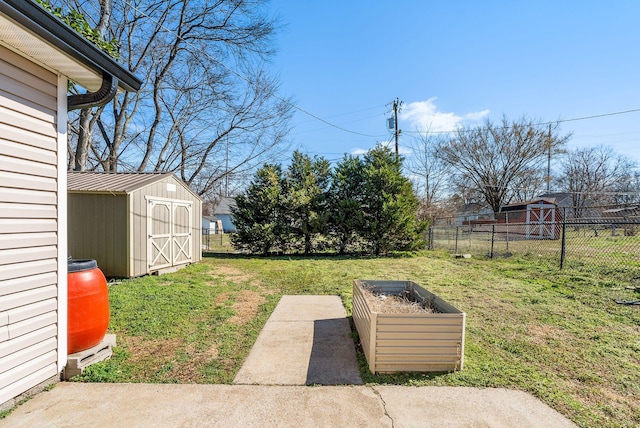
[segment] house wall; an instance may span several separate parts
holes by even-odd
[[[233,218],[231,214],[216,214],[217,218],[218,217],[222,224],[222,228],[225,233],[235,233],[236,231],[236,227],[234,223],[233,222]]]
[[[68,193],[68,245],[70,255],[75,259],[92,259],[96,260],[100,269],[109,277],[128,277],[127,233],[128,227],[127,194],[106,194]]]
[[[205,234],[204,229],[210,230],[212,228],[212,224],[210,220],[208,219],[202,218],[202,222],[201,226],[203,230],[203,234],[204,232]]]
[[[61,188],[66,189],[66,180],[62,179],[58,166],[65,161],[65,149],[58,153],[59,141],[66,136],[66,80],[47,70],[0,46],[0,407],[22,393],[58,375],[66,357],[66,298],[66,277],[61,277],[58,272],[65,272],[59,253],[66,252],[66,245],[61,243],[67,225],[59,223],[61,204],[66,200]],[[65,117],[64,124],[58,124],[57,117]]]
[[[202,229],[201,223],[202,215],[202,201],[173,176],[169,176],[150,185],[146,186],[131,193],[129,198],[130,210],[130,234],[132,238],[130,242],[130,253],[131,257],[130,276],[140,276],[148,273],[149,269],[147,257],[148,246],[147,215],[147,201],[150,196],[169,200],[186,201],[192,201],[191,221],[192,225],[191,244],[192,262],[198,262],[202,259],[201,237]]]

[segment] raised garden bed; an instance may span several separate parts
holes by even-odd
[[[372,373],[398,372],[403,371],[428,372],[441,372],[462,370],[464,361],[465,313],[440,298],[412,281],[372,280],[355,280],[353,286],[353,320],[358,331],[362,348]],[[407,307],[399,307],[404,299]]]

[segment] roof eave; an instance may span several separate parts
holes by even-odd
[[[127,91],[138,91],[143,82],[133,74],[124,68],[109,56],[65,24],[31,0],[0,0],[0,12],[26,29],[62,52],[80,62],[92,70],[100,77],[105,71],[117,78],[121,88]]]

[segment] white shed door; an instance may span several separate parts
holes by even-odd
[[[149,270],[150,271],[192,262],[192,203],[187,201],[174,201],[158,199],[148,199],[147,206],[147,228],[148,232],[147,255]]]
[[[555,205],[547,204],[541,204],[539,205],[531,205],[527,207],[526,222],[526,233],[527,239],[555,239]]]
[[[173,265],[177,265],[192,262],[192,204],[189,202],[172,202],[173,227],[172,240],[172,261]]]

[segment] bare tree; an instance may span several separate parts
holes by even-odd
[[[552,124],[550,133],[548,126],[541,126],[525,118],[511,122],[503,117],[502,122],[497,125],[488,120],[479,128],[464,127],[457,130],[454,137],[439,151],[441,158],[453,168],[452,180],[454,184],[463,187],[471,187],[482,195],[494,212],[498,212],[502,205],[510,202],[515,195],[514,187],[534,186],[531,177],[532,171],[541,169],[549,151],[559,153],[571,135],[559,135],[559,123]]]
[[[431,134],[427,131],[414,138],[410,144],[412,155],[407,157],[406,168],[409,172],[412,178],[420,200],[420,212],[423,219],[428,220],[435,218],[440,210],[439,203],[443,198],[448,182],[450,170],[450,166],[438,155],[439,149],[447,143],[447,137],[443,134]]]
[[[633,169],[623,175],[615,187],[614,204],[636,204],[640,203],[640,172],[637,168],[637,164],[633,163],[629,166]]]
[[[567,152],[561,165],[561,172],[556,185],[564,191],[571,194],[575,218],[583,218],[586,207],[615,203],[620,193],[629,193],[628,187],[633,184],[633,177],[638,174],[634,163],[615,153],[609,146],[595,146],[597,147],[580,148]]]
[[[273,53],[271,39],[277,28],[277,21],[265,13],[265,0],[220,0],[204,2],[196,0],[130,0],[123,2],[108,0],[58,0],[93,18],[97,28],[103,26],[108,12],[107,36],[119,40],[121,61],[133,72],[146,80],[138,93],[120,93],[108,108],[91,111],[88,119],[83,112],[71,128],[77,131],[74,163],[76,168],[141,171],[174,171],[203,196],[219,187],[219,180],[229,174],[236,176],[272,158],[283,145],[293,104],[277,95],[278,83],[262,69],[261,64]]]
[[[516,176],[513,181],[511,186],[512,192],[512,199],[515,201],[528,201],[533,199],[540,195],[545,189],[546,182],[545,179],[546,171],[542,168],[534,167]]]

